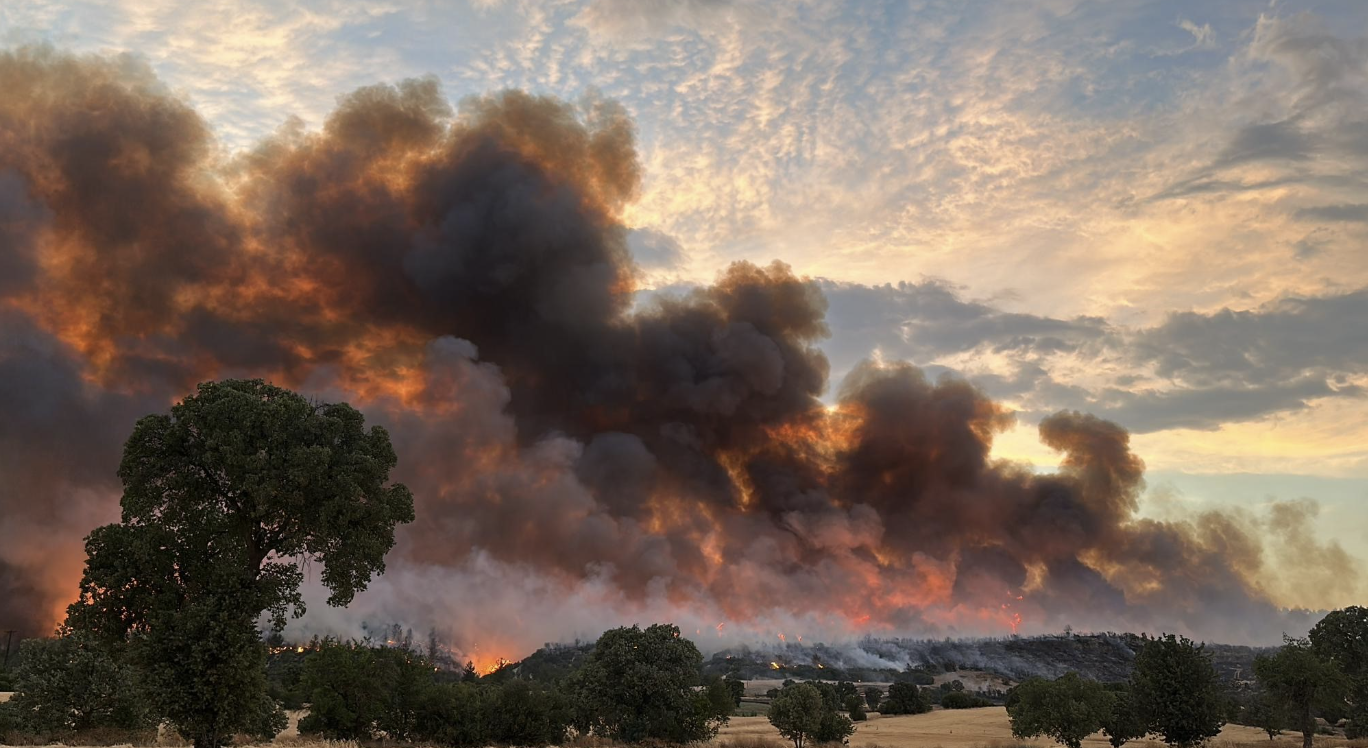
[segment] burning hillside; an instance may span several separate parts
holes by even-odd
[[[1269,640],[1289,625],[1259,585],[1260,542],[1233,519],[1212,513],[1181,524],[1138,517],[1143,468],[1123,427],[1079,412],[1059,412],[1040,423],[1040,438],[1063,456],[1059,470],[1044,474],[991,458],[994,437],[1013,422],[1010,412],[961,379],[929,380],[911,363],[866,363],[838,384],[834,405],[826,406],[825,301],[816,285],[782,265],[732,264],[712,285],[633,309],[637,277],[620,214],[639,188],[630,118],[610,100],[575,105],[513,91],[466,99],[453,110],[432,79],[363,88],[345,97],[317,133],[290,122],[249,153],[223,154],[202,117],[130,58],[74,57],[40,47],[0,54],[0,406],[0,475],[0,623],[35,631],[51,628],[77,587],[82,534],[116,514],[118,449],[137,415],[161,410],[203,379],[249,375],[356,406],[389,428],[418,508],[369,604],[413,625],[446,628],[495,656],[519,657],[533,644],[635,617],[677,620],[712,631],[766,632],[788,624],[827,637],[865,633],[1035,631],[1063,626],[1219,632],[1225,640]]]

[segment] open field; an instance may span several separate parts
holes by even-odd
[[[1020,741],[1012,738],[1005,708],[999,707],[964,710],[940,710],[920,715],[883,716],[874,713],[865,723],[858,723],[856,732],[849,742],[852,748],[1013,748],[1017,746],[1032,746],[1040,748],[1060,748],[1049,740]],[[719,748],[783,748],[789,744],[783,741],[764,716],[756,717],[734,717],[712,743]],[[1261,730],[1228,724],[1212,743],[1210,748],[1301,748],[1300,733],[1286,733],[1271,742]],[[343,741],[325,741],[301,738],[297,731],[297,722],[303,712],[290,712],[290,727],[278,737],[271,748],[357,748],[355,743]],[[1368,741],[1349,741],[1317,735],[1314,742],[1318,748],[1368,748]],[[1098,733],[1084,741],[1085,748],[1110,748],[1104,736]],[[160,744],[169,748],[186,744],[171,736],[164,736]],[[1159,743],[1134,742],[1127,745],[1137,748],[1165,748]],[[595,748],[612,748],[602,743],[594,743]],[[0,692],[0,700],[7,700],[10,694]]]
[[[920,715],[881,716],[873,713],[868,721],[857,724],[857,730],[849,744],[855,748],[876,745],[882,748],[969,748],[1024,745],[1059,747],[1049,740],[1022,741],[1013,739],[1005,707],[989,707],[978,709],[956,710],[939,710]],[[1256,748],[1299,748],[1301,741],[1300,733],[1285,733],[1274,741],[1269,741],[1265,733],[1255,728],[1227,725],[1213,743],[1214,748],[1229,748],[1246,745]],[[716,742],[726,743],[738,739],[768,737],[779,741],[779,735],[765,717],[735,717],[719,735]],[[1104,735],[1098,733],[1085,740],[1085,748],[1111,748]],[[1328,748],[1347,745],[1345,740],[1316,736],[1316,745]],[[1353,745],[1368,747],[1368,742],[1361,741]],[[1138,742],[1129,744],[1141,748],[1147,744]]]

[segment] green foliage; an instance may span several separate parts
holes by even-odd
[[[265,650],[255,625],[260,614],[268,611],[275,628],[283,627],[288,610],[302,615],[300,561],[321,562],[321,582],[330,589],[329,604],[344,605],[383,568],[396,524],[413,520],[412,496],[402,484],[385,485],[397,460],[383,428],[365,429],[362,415],[345,404],[316,404],[259,380],[206,383],[167,413],[141,418],[127,443],[118,473],[124,485],[121,523],[98,528],[86,539],[88,557],[79,600],[69,608],[68,626],[110,641],[128,641],[131,659],[144,673],[155,708],[199,748],[219,748],[237,732],[268,739],[284,725],[284,716],[269,697],[264,673]]]
[[[1283,710],[1273,705],[1266,693],[1260,693],[1242,710],[1242,719],[1244,724],[1262,729],[1268,736],[1271,741],[1282,732],[1286,722]]]
[[[1081,678],[1077,673],[1071,672],[1055,680],[1032,679],[1017,685],[1012,703],[1008,710],[1013,736],[1020,738],[1030,738],[1045,735],[1070,748],[1080,748],[1082,740],[1090,734],[1100,729],[1110,712],[1112,698],[1099,683]]]
[[[1160,735],[1167,744],[1185,748],[1202,744],[1219,733],[1224,723],[1223,696],[1216,672],[1204,648],[1185,638],[1167,635],[1147,640],[1136,658],[1131,687],[1136,706],[1144,717],[1148,732]]]
[[[1108,689],[1112,698],[1108,712],[1104,717],[1101,727],[1113,748],[1121,748],[1125,743],[1144,737],[1148,731],[1146,721],[1128,688]]]
[[[1347,681],[1347,707],[1350,722],[1346,727],[1346,736],[1352,739],[1368,737],[1368,607],[1350,606],[1328,614],[1310,630],[1309,638],[1314,651],[1325,661],[1335,666]]]
[[[963,691],[948,691],[943,694],[940,701],[942,707],[948,709],[965,709],[992,706],[994,702],[979,696]]]
[[[563,695],[540,685],[517,680],[508,680],[500,683],[475,683],[469,682],[431,683],[423,689],[413,706],[415,719],[412,737],[420,741],[459,748],[475,748],[490,745],[540,746],[563,743],[573,715],[571,705]]]
[[[13,729],[22,729],[35,734],[51,737],[67,733],[100,729],[128,730],[132,731],[154,729],[157,723],[155,715],[149,711],[147,695],[133,669],[120,661],[106,648],[80,636],[73,635],[55,639],[28,639],[22,643],[23,654],[22,663],[16,674],[16,692],[9,705],[12,712]]]
[[[1310,748],[1316,730],[1315,711],[1322,705],[1343,704],[1348,690],[1348,684],[1336,666],[1318,656],[1309,640],[1285,637],[1283,646],[1271,655],[1262,655],[1256,659],[1254,669],[1261,686],[1271,700],[1282,708],[1290,724],[1303,733],[1303,746]]]
[[[701,707],[709,713],[724,719],[729,718],[739,704],[739,698],[734,698],[732,687],[722,679],[713,678],[706,687],[703,694],[706,704]]]
[[[878,712],[883,698],[883,690],[874,686],[865,687],[865,696],[867,705],[869,710]]]
[[[852,721],[840,713],[824,696],[819,686],[831,684],[806,683],[790,683],[783,687],[771,703],[768,718],[784,738],[793,741],[795,748],[802,748],[810,743],[846,742],[855,729]]]
[[[731,677],[727,677],[722,680],[728,689],[732,701],[733,707],[739,707],[745,692],[745,686],[744,681]]]
[[[908,714],[921,714],[931,710],[931,704],[920,687],[912,683],[894,683],[889,686],[887,697],[878,710],[883,714],[891,715]]]
[[[633,743],[651,740],[678,743],[708,740],[728,718],[720,713],[705,692],[695,692],[702,656],[692,642],[681,637],[678,627],[658,623],[644,630],[636,626],[614,629],[602,634],[585,666],[573,679],[582,707],[581,725],[601,736]]]
[[[327,641],[305,661],[301,684],[311,704],[310,713],[299,724],[300,733],[321,735],[330,739],[369,740],[381,734],[393,740],[408,740],[414,735],[417,707],[425,689],[431,686],[433,679],[432,667],[424,658],[402,649],[364,647]]]
[[[856,722],[868,720],[863,696],[856,694],[850,694],[845,697],[844,707],[851,720]]]

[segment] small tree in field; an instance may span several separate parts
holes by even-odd
[[[920,714],[930,711],[932,707],[921,688],[913,683],[892,683],[888,690],[887,697],[882,703],[879,710],[882,714],[896,715],[901,714]]]
[[[364,417],[346,404],[314,404],[289,391],[253,380],[200,384],[198,391],[165,413],[141,418],[127,443],[118,473],[123,483],[122,522],[98,528],[86,539],[87,558],[79,600],[68,609],[68,626],[109,641],[127,642],[131,657],[145,675],[155,709],[199,748],[219,748],[240,732],[268,739],[284,726],[284,715],[268,696],[265,672],[266,650],[255,625],[262,612],[269,612],[274,628],[283,628],[288,610],[302,615],[300,561],[321,562],[321,581],[331,592],[329,604],[344,605],[384,568],[384,556],[393,545],[395,525],[413,520],[412,496],[402,484],[386,485],[397,459],[383,428],[364,429]]]
[[[1311,748],[1316,729],[1315,710],[1321,706],[1344,702],[1347,687],[1343,677],[1336,667],[1320,659],[1313,650],[1309,640],[1286,637],[1284,646],[1271,655],[1261,655],[1255,660],[1254,667],[1257,678],[1272,703],[1281,706],[1296,729],[1302,732],[1304,748]]]
[[[1136,659],[1131,681],[1131,689],[1136,707],[1144,717],[1148,732],[1158,734],[1170,745],[1186,748],[1202,744],[1219,733],[1225,722],[1223,694],[1214,668],[1204,648],[1185,638],[1167,635],[1159,638],[1148,639]]]
[[[822,693],[813,683],[793,683],[784,686],[771,702],[768,719],[786,740],[793,741],[795,748],[801,748],[813,742],[836,742],[845,743],[854,730],[852,721],[839,713],[835,707],[827,702]]]
[[[636,626],[610,630],[600,637],[584,668],[577,675],[575,684],[585,713],[584,726],[600,735],[627,742],[660,741],[679,744],[710,739],[731,713],[729,691],[722,686],[711,699],[707,691],[694,691],[703,657],[692,642],[681,637],[677,626],[657,623],[644,630]]]
[[[870,686],[865,688],[865,696],[869,711],[879,712],[883,697],[883,690],[874,686]]]
[[[1128,689],[1109,692],[1111,703],[1107,714],[1102,723],[1102,728],[1113,748],[1119,748],[1129,741],[1144,737],[1148,730],[1144,717]]]
[[[1013,702],[1008,711],[1013,736],[1020,738],[1030,738],[1045,735],[1070,748],[1080,748],[1082,740],[1099,729],[1110,714],[1111,698],[1099,683],[1081,678],[1077,673],[1071,672],[1053,681],[1036,678],[1026,681],[1016,687]]]

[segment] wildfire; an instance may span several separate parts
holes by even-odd
[[[769,663],[772,670],[780,670],[782,666],[778,663],[773,661]]]

